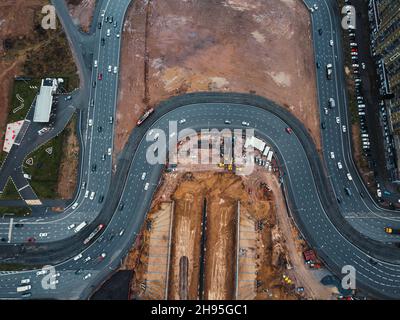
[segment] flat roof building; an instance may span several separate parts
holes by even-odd
[[[37,96],[34,115],[34,122],[44,123],[48,123],[50,119],[50,115],[52,107],[53,101],[53,94],[57,92],[58,84],[57,79],[45,78],[47,79],[42,79],[42,82],[39,95]]]

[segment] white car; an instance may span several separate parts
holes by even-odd
[[[243,121],[242,124],[244,126],[249,127],[250,126],[249,122]]]
[[[80,260],[78,259],[82,258],[82,254],[80,254],[76,256],[72,259],[75,261]]]
[[[91,277],[91,273],[87,273],[89,274],[85,275],[83,279],[86,280]]]
[[[89,196],[90,191],[88,190],[86,190],[84,197],[84,198],[88,198]]]
[[[21,284],[29,284],[30,283],[30,279],[23,279],[22,281],[21,279]]]
[[[59,280],[54,280],[50,282],[50,285],[55,285],[59,283]]]
[[[348,132],[347,131],[347,128],[344,124],[342,127],[343,134],[344,133]]]
[[[340,118],[338,117],[336,117],[336,123],[339,124],[340,124]]]
[[[334,152],[330,152],[330,155],[331,159],[335,159],[335,155]]]
[[[319,5],[315,4],[313,6],[315,10],[318,10],[318,6]]]
[[[146,183],[144,189],[145,190],[147,191],[150,185],[149,183]]]
[[[349,173],[347,173],[347,177],[349,181],[352,181],[353,180],[351,174]]]
[[[112,148],[108,148],[107,153],[110,157],[112,154]]]
[[[77,208],[78,204],[78,202],[77,202],[72,205],[72,209],[75,210]]]
[[[111,33],[110,29],[107,29],[107,34],[105,34],[109,37],[111,34]]]
[[[156,133],[153,139],[154,141],[158,140],[158,139],[160,135],[159,133]]]
[[[143,172],[141,178],[142,181],[145,180],[147,173],[145,172]]]
[[[119,236],[122,236],[124,233],[125,229],[121,229],[119,233]]]
[[[91,260],[91,258],[89,255],[88,257],[84,259],[84,261],[85,263]]]
[[[97,68],[98,66],[98,61],[96,60],[94,60],[94,67]]]
[[[93,200],[95,196],[95,192],[92,192],[90,195],[90,200]]]
[[[108,67],[108,72],[112,72],[112,66],[110,64]]]
[[[44,275],[47,273],[47,270],[41,270],[36,273],[37,276]]]
[[[69,225],[67,229],[70,230],[75,228],[76,224],[73,224]]]
[[[120,38],[120,34],[119,33],[115,35],[117,36],[115,37]]]
[[[327,110],[329,109],[325,107],[324,110],[325,115],[328,115],[329,111]]]
[[[186,119],[181,119],[179,122],[179,124],[184,124],[186,121]]]
[[[330,40],[330,45],[332,48],[334,44],[333,40]]]
[[[113,69],[114,74],[117,74],[118,70],[118,67],[116,66],[114,66],[114,71]]]
[[[90,118],[88,123],[89,127],[93,126],[93,120],[91,119]]]
[[[48,236],[48,233],[39,233],[39,237],[43,238]]]
[[[343,169],[343,166],[341,162],[340,161],[336,164],[338,165],[338,169]]]
[[[380,189],[377,189],[377,195],[380,199],[382,197],[382,193]]]

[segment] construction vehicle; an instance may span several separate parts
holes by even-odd
[[[396,235],[400,234],[400,229],[396,229],[389,227],[385,227],[384,230],[387,234],[391,234]]]

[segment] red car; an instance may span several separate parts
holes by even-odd
[[[288,127],[285,129],[288,134],[291,134],[293,132],[291,128],[289,127]]]
[[[102,80],[103,76],[102,73],[99,73],[98,76],[98,80]]]

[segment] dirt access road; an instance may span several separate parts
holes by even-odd
[[[121,66],[121,76],[117,115],[116,154],[122,149],[131,131],[146,108],[151,107],[172,96],[192,92],[207,91],[255,93],[273,100],[291,110],[299,119],[303,121],[320,147],[320,124],[316,98],[316,81],[309,14],[301,0],[167,0],[163,1],[139,0],[133,3],[128,13],[124,27]]]

